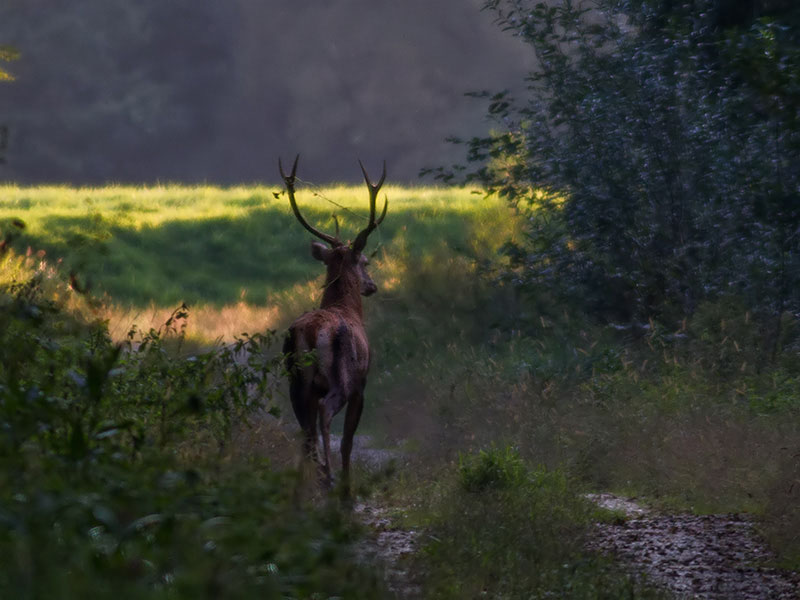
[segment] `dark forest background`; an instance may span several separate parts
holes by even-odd
[[[9,125],[8,162],[0,176],[8,181],[89,183],[166,181],[232,183],[275,179],[275,157],[302,152],[315,181],[357,180],[356,158],[388,160],[393,181],[415,181],[421,166],[443,164],[460,152],[443,141],[449,134],[481,131],[483,108],[463,96],[468,90],[501,88],[522,80],[533,61],[525,46],[499,30],[477,0],[406,0],[345,0],[323,3],[240,0],[217,2],[210,0],[76,0],[66,3],[51,0],[4,0],[0,5],[0,41],[21,51],[13,65],[14,85],[4,85],[0,94],[0,122]]]

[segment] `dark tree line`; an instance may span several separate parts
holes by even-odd
[[[529,291],[553,293],[600,318],[627,321],[656,317],[672,323],[694,313],[700,303],[734,296],[769,323],[765,346],[774,353],[781,337],[781,315],[800,312],[800,44],[797,25],[800,12],[786,3],[753,0],[728,13],[726,0],[696,0],[690,3],[655,0],[598,0],[588,9],[566,0],[550,6],[527,0],[493,0],[486,3],[500,26],[527,42],[540,66],[529,77],[527,94],[518,100],[505,93],[485,94],[495,129],[489,136],[459,141],[466,145],[468,164],[437,171],[442,180],[458,178],[479,182],[530,214],[526,241],[508,247],[514,282]]]
[[[8,126],[5,124],[0,124],[0,164],[5,163],[5,152],[7,148],[8,140]],[[18,51],[12,47],[0,45],[0,64],[12,61],[18,59]],[[5,68],[0,67],[0,82],[7,82],[15,80],[13,74]]]
[[[12,173],[39,174],[52,181],[74,177],[87,179],[119,176],[133,165],[139,172],[157,168],[165,159],[179,162],[182,147],[208,137],[199,124],[214,127],[214,110],[230,79],[230,32],[225,26],[227,13],[211,2],[145,0],[140,2],[78,0],[55,8],[45,3],[10,1],[0,8],[0,29],[23,55],[15,67],[16,82],[0,96],[0,116],[9,123],[13,158]]]
[[[405,0],[340,0],[334,3],[288,3],[258,0],[143,0],[135,3],[118,0],[5,0],[0,3],[0,42],[14,45],[23,56],[12,66],[17,82],[0,90],[0,122],[10,125],[9,162],[1,176],[20,183],[59,182],[76,183],[181,181],[225,184],[277,179],[276,156],[302,152],[315,182],[360,180],[356,157],[387,160],[393,181],[415,181],[420,165],[453,153],[443,138],[457,126],[480,131],[481,109],[463,100],[463,89],[499,85],[524,74],[524,48],[502,35],[477,8],[481,0]]]

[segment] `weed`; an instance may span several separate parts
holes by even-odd
[[[507,489],[522,485],[525,481],[526,471],[524,464],[517,451],[511,447],[499,448],[493,447],[486,450],[480,450],[477,454],[461,456],[459,462],[459,478],[460,484],[467,492],[482,492],[490,489],[497,490]]]
[[[47,295],[39,276],[0,289],[0,552],[8,558],[0,569],[0,596],[12,598],[240,598],[244,597],[307,598],[318,594],[373,598],[384,595],[377,577],[359,564],[352,548],[357,532],[345,513],[323,507],[305,506],[296,502],[297,474],[273,468],[267,461],[226,452],[234,430],[268,410],[274,383],[281,377],[277,362],[265,354],[272,340],[269,334],[242,336],[233,346],[218,346],[187,354],[182,335],[188,314],[183,305],[160,327],[141,334],[132,330],[126,345],[113,344],[103,323],[83,321]]]
[[[584,537],[590,526],[594,509],[578,492],[562,469],[528,468],[515,449],[494,447],[462,458],[455,481],[446,485],[443,493],[431,501],[432,520],[428,528],[430,539],[424,550],[424,562],[419,565],[425,574],[428,596],[434,598],[475,598],[485,596],[499,598],[560,597],[569,598],[647,598],[656,596],[616,570],[604,559],[586,553],[583,547]]]

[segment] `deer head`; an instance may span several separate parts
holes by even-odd
[[[384,219],[389,205],[386,199],[380,217],[376,219],[376,202],[379,191],[386,178],[386,165],[384,160],[382,174],[377,184],[372,182],[363,164],[359,161],[362,172],[369,191],[369,203],[370,211],[368,224],[351,243],[345,243],[339,237],[338,219],[336,223],[336,235],[331,235],[321,231],[310,225],[300,212],[296,201],[294,187],[299,156],[295,160],[289,175],[285,173],[279,158],[279,170],[285,184],[293,213],[302,226],[326,244],[312,241],[311,250],[312,256],[325,264],[327,269],[326,292],[341,289],[357,289],[361,295],[368,296],[377,291],[377,287],[367,271],[368,259],[363,253],[369,235]],[[336,296],[345,294],[345,292],[335,292],[327,295]],[[326,299],[323,295],[323,307],[333,298]]]

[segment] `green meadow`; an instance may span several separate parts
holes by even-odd
[[[25,239],[34,251],[45,251],[49,261],[58,259],[94,283],[97,292],[106,293],[113,303],[129,306],[207,304],[219,307],[245,299],[249,304],[264,305],[276,294],[284,293],[318,275],[321,268],[310,257],[308,247],[310,236],[295,220],[281,186],[227,188],[168,186],[153,188],[111,187],[93,189],[61,187],[24,188],[0,186],[0,218],[6,222],[16,217],[26,223]],[[378,248],[378,257],[398,255],[421,257],[437,247],[446,247],[456,253],[472,255],[485,249],[493,250],[509,236],[508,210],[498,201],[468,189],[386,187],[383,191],[389,201],[389,216],[369,241],[372,249]],[[298,201],[305,216],[323,230],[334,232],[333,214],[337,214],[345,240],[353,237],[367,221],[367,191],[362,187],[338,186],[297,192]]]

